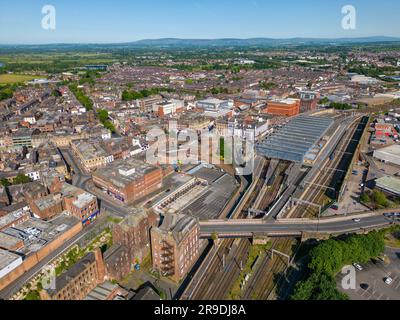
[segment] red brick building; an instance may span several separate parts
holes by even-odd
[[[181,214],[170,213],[165,215],[162,225],[151,229],[151,243],[153,268],[159,271],[162,276],[170,277],[175,281],[180,281],[187,273],[197,259],[199,254],[199,223],[195,218]]]
[[[288,99],[269,101],[267,104],[266,113],[273,115],[280,116],[287,116],[289,117],[294,116],[300,113],[300,99],[292,99],[288,98]]]
[[[106,192],[110,197],[127,204],[131,203],[146,196],[162,187],[163,177],[163,173],[161,168],[146,163],[133,158],[121,161],[116,161],[106,167],[97,169],[93,174],[93,181],[96,186]]]
[[[129,257],[131,264],[134,264],[142,261],[145,256],[149,254],[150,250],[150,228],[157,225],[158,218],[157,214],[143,210],[137,210],[123,220],[118,224],[114,226],[112,231],[113,235],[113,242],[116,244],[123,245],[129,250]]]

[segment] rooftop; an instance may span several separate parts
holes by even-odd
[[[396,145],[398,144],[394,145],[393,145],[376,150],[375,152],[384,153],[390,155],[400,156],[400,145]]]
[[[385,177],[378,178],[376,181],[376,186],[380,188],[384,189],[397,195],[400,195],[400,179],[395,177],[389,176],[383,176]]]
[[[21,264],[22,262],[22,260],[20,256],[18,255],[2,249],[0,249],[0,270],[2,270],[8,266],[12,263],[16,261],[21,260]]]
[[[256,146],[257,153],[263,156],[302,163],[306,154],[315,147],[318,142],[333,124],[335,120],[325,117],[300,115],[290,120],[288,124],[264,139],[264,140]]]
[[[197,221],[195,218],[187,215],[175,213],[167,213],[164,217],[162,224],[159,228],[160,231],[170,233],[178,243],[182,241],[186,234],[196,225]]]
[[[109,181],[116,186],[122,188],[133,182],[134,182],[140,179],[145,175],[155,170],[158,170],[158,167],[151,165],[133,158],[129,159],[116,161],[104,168],[99,168],[95,171],[93,175],[98,177],[104,180]]]

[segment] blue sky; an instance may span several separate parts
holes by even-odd
[[[232,37],[239,38],[262,37],[282,38],[299,37],[324,37],[328,38],[384,35],[389,36],[400,36],[400,0],[244,0],[97,0],[0,0],[0,44],[65,43],[88,43],[127,42],[141,39],[171,37],[186,38],[215,38]],[[342,30],[341,25],[342,14],[340,9],[347,4],[353,5],[357,11],[357,30]],[[56,30],[48,31],[41,29],[42,7],[48,4],[54,5],[56,9]]]

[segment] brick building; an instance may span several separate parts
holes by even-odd
[[[175,281],[181,280],[191,268],[193,264],[197,259],[199,254],[199,225],[196,218],[181,214],[171,213],[165,215],[162,225],[151,229],[151,243],[153,268],[159,271],[164,276],[169,276]]]
[[[266,113],[278,116],[287,116],[289,117],[294,116],[300,113],[300,99],[294,99],[286,98],[288,99],[268,101],[270,102],[267,103]]]
[[[123,245],[128,249],[130,262],[132,264],[142,261],[145,256],[150,253],[150,227],[156,226],[158,218],[157,214],[138,209],[138,210],[129,215],[118,224],[114,226],[112,231],[113,235],[113,242],[116,244]]]
[[[162,169],[160,168],[135,159],[128,159],[114,162],[114,163],[104,168],[97,169],[93,174],[93,183],[99,188],[105,191],[110,196],[123,203],[131,203],[146,196],[162,187],[163,175]]]
[[[32,212],[35,217],[45,220],[48,220],[63,212],[63,198],[61,193],[54,193],[35,200],[30,201],[28,202]]]
[[[301,100],[300,105],[300,111],[303,112],[312,111],[317,109],[318,102],[320,98],[320,93],[311,91],[301,91],[299,94]]]
[[[63,205],[63,210],[67,210],[69,212],[74,216],[81,220],[83,225],[87,225],[97,218],[100,211],[98,206],[97,197],[92,194],[87,192],[84,190],[64,182],[54,179],[53,183],[50,188],[52,191],[61,193],[63,197],[62,201]]]
[[[89,253],[68,270],[57,277],[55,281],[56,288],[41,290],[40,295],[42,300],[82,300],[95,288],[100,284],[104,282],[105,276],[105,267],[103,258],[100,249]]]
[[[132,263],[130,258],[130,254],[128,249],[125,245],[113,244],[113,246],[107,250],[104,254],[105,267],[106,271],[106,278],[110,280],[114,280],[121,281],[125,276],[129,274],[132,269]]]

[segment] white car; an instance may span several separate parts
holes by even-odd
[[[363,269],[363,268],[360,264],[356,263],[353,263],[353,265],[357,270],[362,271]]]
[[[357,218],[353,219],[353,221],[357,223],[361,221],[361,219]]]
[[[393,282],[393,279],[392,278],[388,276],[388,278],[387,276],[384,280],[384,282],[389,285]]]

